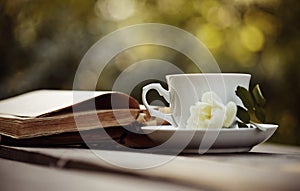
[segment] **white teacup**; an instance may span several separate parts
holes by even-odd
[[[250,74],[232,73],[199,73],[197,74],[181,74],[167,75],[166,77],[169,90],[165,90],[159,83],[154,83],[147,85],[143,88],[142,97],[143,103],[148,110],[151,116],[160,118],[165,120],[169,122],[172,126],[176,127],[185,128],[187,124],[187,121],[190,116],[190,107],[197,102],[201,100],[202,95],[206,92],[213,92],[218,95],[221,99],[221,101],[225,104],[231,101],[238,105],[242,105],[240,99],[236,96],[235,92],[238,86],[248,89],[250,81],[251,76]],[[149,105],[146,99],[147,92],[152,89],[157,90],[160,95],[170,104],[171,114],[165,114],[157,110],[152,106]]]

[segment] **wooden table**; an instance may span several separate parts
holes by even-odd
[[[268,144],[263,144],[255,147],[251,152],[245,153],[219,154],[207,154],[203,155],[191,154],[182,154],[163,164],[151,168],[135,170],[128,168],[122,168],[118,166],[110,164],[109,161],[102,159],[89,149],[79,148],[40,148],[18,147],[0,146],[0,171],[1,175],[0,182],[0,191],[13,190],[31,191],[38,190],[114,190],[173,190],[290,190],[300,190],[300,148],[296,147]],[[100,150],[113,158],[115,162],[119,162],[126,166],[142,166],[151,160],[157,160],[170,156],[161,154],[145,154],[137,152],[126,152],[114,150]]]

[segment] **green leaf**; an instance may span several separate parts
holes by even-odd
[[[237,106],[237,117],[244,123],[249,123],[250,121],[250,117],[248,111],[243,108],[244,107]]]
[[[255,109],[255,115],[257,119],[261,122],[265,122],[265,110],[262,108],[258,106],[256,106]]]
[[[253,94],[253,96],[257,104],[262,107],[265,105],[266,101],[266,100],[263,95],[258,84],[253,88],[252,92]]]
[[[254,102],[252,97],[249,91],[243,87],[239,86],[238,86],[236,91],[236,95],[240,98],[244,106],[249,110],[253,110],[254,108]]]

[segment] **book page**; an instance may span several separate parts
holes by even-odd
[[[95,98],[100,96],[109,94],[112,95],[117,94],[122,96],[120,97],[130,97],[125,94],[111,91],[83,91],[61,90],[39,90],[27,93],[0,101],[0,116],[13,116],[34,118],[37,117],[54,112],[64,109],[69,108],[71,112],[72,106]],[[129,98],[132,105],[135,101],[138,106],[138,104],[133,98]],[[96,105],[101,105],[102,103],[96,103]],[[103,104],[107,105],[107,103],[103,103]]]

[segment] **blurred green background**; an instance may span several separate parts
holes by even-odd
[[[243,72],[252,74],[251,88],[254,84],[259,83],[267,100],[267,117],[269,122],[278,123],[280,127],[270,141],[278,143],[300,145],[300,117],[300,77],[298,59],[300,55],[300,7],[295,0],[148,0],[24,0],[0,0],[0,7],[0,85],[0,99],[5,98],[35,89],[45,88],[66,89],[72,89],[74,75],[82,57],[93,44],[103,36],[119,28],[133,24],[150,22],[170,24],[190,32],[200,39],[208,48],[216,59],[222,72]],[[197,72],[190,60],[174,51],[162,47],[144,46],[125,51],[112,60],[105,73],[99,80],[101,82],[98,89],[111,89],[113,83],[118,74],[132,63],[147,58],[152,58],[166,60],[177,65],[186,73]],[[138,95],[134,96],[139,99]]]

